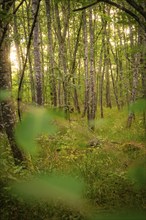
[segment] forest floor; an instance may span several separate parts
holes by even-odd
[[[0,172],[1,178],[0,182],[1,186],[0,195],[1,195],[0,210],[0,220],[14,219],[31,220],[35,219],[50,220],[60,219],[65,220],[86,219],[97,220],[95,219],[104,220],[120,220],[124,219],[129,220],[144,220],[146,212],[146,190],[145,186],[146,176],[145,170],[146,166],[146,138],[144,133],[142,116],[138,114],[130,129],[126,128],[127,114],[126,110],[120,111],[115,110],[105,110],[104,120],[97,117],[95,131],[90,131],[87,127],[85,119],[81,119],[78,115],[73,114],[70,121],[60,121],[58,125],[59,128],[55,135],[43,135],[37,139],[41,147],[41,151],[38,157],[30,161],[30,169],[26,170],[21,167],[14,166],[5,136],[1,134],[0,152],[1,150],[1,168]],[[30,176],[38,174],[49,174],[54,172],[72,176],[76,179],[82,179],[84,183],[83,197],[87,204],[80,209],[71,207],[63,203],[56,201],[46,202],[36,199],[36,201],[29,202],[22,197],[8,193],[11,187],[9,183],[14,181],[18,182],[22,179],[30,179]]]

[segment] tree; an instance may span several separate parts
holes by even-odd
[[[48,39],[48,48],[49,64],[49,68],[50,84],[50,90],[51,102],[54,107],[58,106],[57,105],[57,94],[55,74],[54,71],[55,67],[54,62],[55,64],[54,59],[53,42],[52,26],[52,22],[51,5],[51,1],[49,0],[45,0],[46,8],[47,23]]]
[[[146,23],[145,25],[146,17],[146,13],[144,5],[145,0],[141,1],[140,5],[139,3],[138,5],[137,1],[133,0],[125,0],[125,3],[128,3],[132,8],[133,9],[137,12],[138,12],[138,15],[128,8],[128,6],[126,7],[121,4],[114,2],[116,1],[106,0],[96,0],[96,1],[92,3],[77,9],[74,9],[74,11],[78,11],[83,10],[87,8],[91,7],[97,4],[102,2],[113,6],[123,11],[129,15],[140,25],[142,29],[146,32]]]
[[[96,102],[95,85],[95,81],[96,83],[95,77],[94,60],[94,34],[93,17],[92,19],[93,15],[92,9],[90,9],[89,14],[89,28],[90,44],[90,63],[89,86],[89,101],[87,107],[87,115],[89,126],[93,131],[95,127],[94,123],[96,111]]]
[[[3,0],[0,6],[1,11],[3,16],[0,17],[0,43],[1,41],[0,48],[0,89],[3,90],[11,90],[11,68],[9,56],[10,52],[10,42],[8,41],[9,33],[9,25],[8,25],[6,17],[8,16],[9,20],[10,18],[10,10],[14,2],[15,1],[5,1]],[[12,101],[10,100],[6,100],[1,102],[1,109],[4,126],[12,152],[14,158],[15,164],[18,164],[24,161],[24,158],[22,153],[18,147],[15,141],[14,134],[15,118]]]
[[[136,0],[125,0],[124,2],[108,0],[97,0],[92,3],[83,5],[83,6],[73,10],[74,11],[81,11],[96,5],[99,3],[104,3],[104,5],[109,5],[114,7],[124,12],[128,15],[129,23],[135,21],[134,27],[135,25],[134,31],[137,27],[136,23],[137,24],[139,25],[140,32],[144,33],[142,35],[146,35],[146,4],[144,0],[140,1],[140,2]],[[119,88],[120,103],[119,101],[117,88],[118,88],[115,83],[114,76],[111,63],[109,49],[109,42],[108,35],[105,28],[106,43],[107,41],[108,43],[105,47],[105,41],[103,38],[104,56],[104,57],[106,64],[104,64],[105,68],[106,84],[106,98],[107,106],[111,106],[110,93],[109,69],[110,66],[111,71],[111,75],[113,86],[115,96],[118,109],[122,106],[123,106],[122,95],[123,97],[123,88],[122,84],[123,78],[123,64],[117,56],[118,55],[114,53],[112,49],[112,53],[114,56],[115,62],[117,62],[117,68],[120,81],[119,82]],[[138,84],[138,78],[140,74],[139,67],[140,65],[144,67],[143,70],[145,67],[145,62],[143,58],[142,59],[143,55],[141,55],[141,59],[138,58],[140,58],[139,54],[137,54],[130,60],[129,58],[129,62],[131,62],[132,66],[131,68],[130,66],[130,72],[132,69],[132,76],[131,97],[131,102],[135,102],[135,100],[138,95],[137,93],[136,95]],[[103,72],[100,83],[100,89],[101,117],[103,117],[103,110],[102,106],[103,101],[102,98],[103,88],[104,74],[104,70]],[[143,97],[145,97],[145,92],[146,78],[145,76],[142,72],[142,77]],[[134,117],[135,116],[132,112],[129,116],[127,124],[129,128],[131,126],[131,122]],[[134,47],[134,45],[132,42],[132,36],[130,40],[131,42],[131,46]],[[134,34],[133,38],[136,38],[135,32]],[[110,31],[110,27],[108,27],[108,32]],[[130,33],[133,34],[133,30],[131,30]],[[108,15],[108,10],[106,14],[104,15]],[[144,40],[140,42],[143,44]],[[121,41],[120,45],[123,46]],[[118,33],[120,33],[120,30],[118,30]],[[143,38],[144,39],[146,37],[142,37],[141,39]],[[144,117],[144,122],[145,120],[145,115]],[[121,38],[121,36],[118,37]]]
[[[88,48],[87,33],[87,24],[86,11],[83,11],[83,33],[84,49],[84,65],[85,81],[85,89],[84,104],[84,108],[83,115],[84,117],[87,112],[88,105],[89,99],[89,78],[88,63]]]
[[[139,66],[140,57],[138,52],[136,53],[135,54],[135,50],[134,53],[132,53],[130,62],[131,66],[132,74],[131,72],[132,78],[132,86],[131,86],[132,88],[130,100],[130,104],[133,104],[135,102],[137,90],[138,84],[138,80],[139,70],[138,66]],[[127,127],[131,127],[132,122],[135,118],[135,116],[134,112],[130,112],[128,118],[127,123]],[[133,37],[134,39],[133,33],[131,29],[130,27],[130,45],[132,49],[134,46],[134,41]]]
[[[69,23],[70,13],[70,1],[67,2],[67,7],[64,7],[64,5],[62,5],[62,10],[63,16],[62,17],[63,22],[63,26],[62,28],[61,21],[61,13],[59,13],[59,3],[54,3],[55,16],[56,20],[56,33],[58,41],[59,47],[59,65],[62,77],[63,97],[63,104],[66,118],[69,118],[69,112],[70,102],[69,98],[70,96],[70,92],[69,83],[70,75],[68,71],[68,62],[66,62],[67,53],[66,42],[66,37]]]
[[[38,105],[42,105],[43,104],[43,100],[42,83],[42,76],[41,63],[40,52],[40,48],[39,31],[39,26],[38,19],[37,17],[35,24],[33,32],[33,37],[34,53],[34,67],[35,77],[36,81],[35,79],[36,87],[36,102]],[[39,4],[37,0],[32,0],[32,8],[33,16],[35,19],[35,15],[37,10],[37,5]]]
[[[19,90],[23,87],[23,97],[25,101],[30,102],[28,95],[31,94],[34,101],[34,86],[36,91],[37,102],[39,105],[43,104],[43,97],[45,97],[45,103],[49,107],[58,107],[64,109],[67,118],[71,118],[70,111],[70,107],[74,106],[74,110],[79,113],[82,111],[82,116],[87,116],[87,120],[90,128],[94,127],[92,123],[96,116],[97,110],[100,109],[101,117],[104,117],[104,107],[112,108],[116,105],[119,110],[124,105],[129,103],[131,98],[135,101],[142,94],[145,98],[145,74],[144,49],[138,55],[132,55],[135,51],[139,40],[139,44],[145,45],[144,35],[145,15],[144,10],[145,6],[143,1],[128,1],[124,0],[122,4],[119,0],[104,0],[96,1],[92,4],[86,5],[76,10],[83,10],[82,13],[75,13],[71,11],[71,7],[75,7],[76,3],[68,0],[64,1],[46,0],[42,2],[39,9],[40,0],[26,1],[22,8],[14,18],[14,32],[11,39],[16,46],[16,50],[20,55],[21,60],[22,78],[19,74],[20,80]],[[15,12],[19,1],[15,1],[15,8],[13,4],[13,13]],[[13,92],[16,90],[17,86],[13,84]],[[6,32],[3,32],[1,43]],[[21,19],[20,26],[18,17]],[[6,21],[5,29],[8,27]],[[85,4],[91,1],[84,1]],[[20,94],[17,99],[20,101]],[[136,42],[132,44],[132,39]],[[33,44],[30,43],[33,38]],[[96,109],[99,104],[100,108]],[[31,10],[33,7],[33,15]],[[89,7],[94,5],[94,8]],[[136,33],[139,29],[139,34]],[[33,82],[36,82],[35,87]]]

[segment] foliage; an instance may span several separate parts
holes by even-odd
[[[16,140],[20,147],[22,147],[23,150],[33,155],[37,153],[37,148],[36,138],[40,135],[44,133],[53,134],[56,130],[56,128],[54,124],[53,125],[53,120],[55,115],[52,110],[49,112],[44,109],[42,109],[32,108],[24,117],[22,121],[17,126],[15,134]]]
[[[138,100],[130,105],[130,111],[133,112],[145,112],[146,110],[146,99],[138,99]]]
[[[144,140],[145,140],[145,133],[143,125],[143,115],[141,111],[136,111],[135,107],[135,122],[134,120],[132,129],[127,130],[126,125],[127,116],[129,111],[130,110],[126,107],[127,108],[123,108],[123,110],[119,111],[115,108],[114,108],[110,111],[104,108],[105,116],[103,119],[97,119],[96,122],[96,129],[98,133],[99,136],[104,136],[105,139],[115,142],[120,143],[124,143],[129,141],[133,142],[138,142]],[[139,104],[137,108],[139,109],[143,108]],[[133,106],[135,105],[134,103]],[[109,128],[110,126],[110,130]]]
[[[139,210],[144,209],[145,199],[145,168],[142,162],[135,165],[135,160],[143,161],[145,157],[145,150],[142,143],[133,142],[123,144],[123,137],[119,134],[119,143],[115,142],[111,142],[106,138],[111,138],[111,134],[104,136],[103,130],[107,129],[107,125],[101,128],[102,132],[100,134],[102,137],[100,146],[92,147],[88,145],[89,139],[93,139],[97,134],[89,131],[85,128],[81,131],[84,121],[74,121],[69,123],[59,119],[54,121],[58,128],[58,132],[47,135],[41,133],[50,131],[42,126],[46,124],[46,120],[41,120],[46,113],[46,110],[38,109],[33,115],[31,111],[27,113],[22,121],[22,129],[23,123],[26,123],[27,115],[31,115],[31,120],[27,122],[31,122],[32,127],[33,117],[37,120],[36,114],[42,115],[38,120],[39,129],[36,128],[36,134],[43,134],[38,139],[41,150],[39,156],[32,158],[33,170],[26,170],[22,167],[14,166],[12,157],[9,150],[7,151],[2,150],[4,145],[8,145],[4,136],[1,136],[1,167],[1,196],[3,204],[1,211],[2,219],[6,219],[12,214],[16,220],[16,214],[20,218],[24,218],[27,211],[27,218],[36,219],[34,218],[42,219],[46,218],[53,219],[99,219],[121,219],[124,215],[121,210],[125,210],[127,220],[131,218],[139,219],[143,220],[144,214]],[[134,215],[126,209],[138,209]],[[122,122],[121,118],[125,113],[120,114],[118,119]],[[112,117],[115,117],[115,110]],[[89,204],[89,200],[92,205],[92,208]],[[79,144],[84,141],[84,145]],[[84,134],[85,130],[89,132]],[[109,214],[112,210],[113,214]],[[114,125],[111,122],[111,127]],[[32,135],[32,138],[36,137]],[[82,180],[84,183],[82,186]],[[23,140],[23,131],[22,138]]]
[[[109,219],[143,220],[145,214],[146,194],[145,155],[146,151],[145,147],[146,139],[143,125],[145,121],[146,100],[138,97],[145,97],[145,34],[131,17],[127,17],[123,11],[118,10],[104,2],[82,12],[73,12],[72,9],[79,8],[95,2],[87,0],[71,1],[52,0],[54,1],[41,1],[39,14],[36,21],[36,27],[39,22],[37,34],[33,39],[34,43],[28,47],[28,43],[31,39],[30,29],[33,23],[32,7],[31,2],[23,1],[15,14],[9,9],[11,3],[6,5],[4,0],[0,6],[1,25],[0,30],[2,34],[0,49],[0,88],[12,88],[12,92],[0,90],[0,99],[2,103],[0,111],[0,119],[6,130],[9,141],[4,133],[0,133],[0,195],[1,199],[0,212],[1,219],[45,219],[80,220]],[[23,114],[22,121],[16,124],[15,134],[16,144],[25,155],[28,163],[28,167],[14,165],[14,159],[9,144],[15,144],[13,138],[13,122],[11,116],[14,112],[7,111],[11,106],[10,93],[17,99],[18,87],[22,88],[20,100]],[[125,0],[122,5],[133,12],[144,31],[145,24],[137,12]],[[37,101],[39,97],[48,109],[34,107],[28,108],[26,104]],[[131,130],[126,128],[126,123],[128,112],[136,114]],[[29,49],[26,59],[25,74],[22,85],[20,74],[25,65],[26,48]],[[68,112],[70,116],[68,121],[64,119],[64,115],[57,110],[58,107]],[[82,117],[79,112],[85,117],[91,109],[95,120]],[[137,9],[143,10],[144,1],[140,1]],[[92,121],[95,126],[94,131],[89,129],[87,124],[92,125]],[[13,7],[13,12],[17,6],[18,1]],[[114,1],[120,5],[122,1]],[[4,109],[5,99],[7,104]],[[6,46],[9,50],[3,50]],[[35,66],[34,57],[37,62]]]

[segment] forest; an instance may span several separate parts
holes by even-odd
[[[144,220],[146,216],[146,0],[140,0],[9,0],[0,0],[0,220],[7,220]]]

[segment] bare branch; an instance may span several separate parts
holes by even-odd
[[[97,4],[98,3],[103,2],[103,0],[98,0],[94,2],[85,6],[78,8],[73,10],[73,12],[80,11],[84,10]]]
[[[0,39],[0,47],[1,47],[3,42],[8,29],[9,24],[12,19],[8,21],[5,26],[4,26],[2,35]],[[22,0],[20,3],[13,12],[12,15],[15,15],[18,10],[25,0]],[[13,3],[14,3],[14,2],[13,1]]]
[[[137,11],[146,19],[146,12],[145,12],[143,7],[142,6],[137,4],[134,0],[130,1],[132,0],[126,0],[126,2],[130,5]]]
[[[146,26],[145,22],[142,22],[138,16],[130,10],[119,4],[110,0],[99,0],[95,1],[95,2],[85,6],[81,7],[77,9],[72,10],[75,12],[76,11],[81,11],[93,6],[97,4],[98,3],[102,3],[100,2],[106,3],[115,7],[123,11],[129,15],[133,18],[134,18],[135,21],[140,25],[142,29],[146,32]]]
[[[25,0],[22,0],[19,4],[15,9],[13,12],[13,15],[15,15],[18,10]]]

